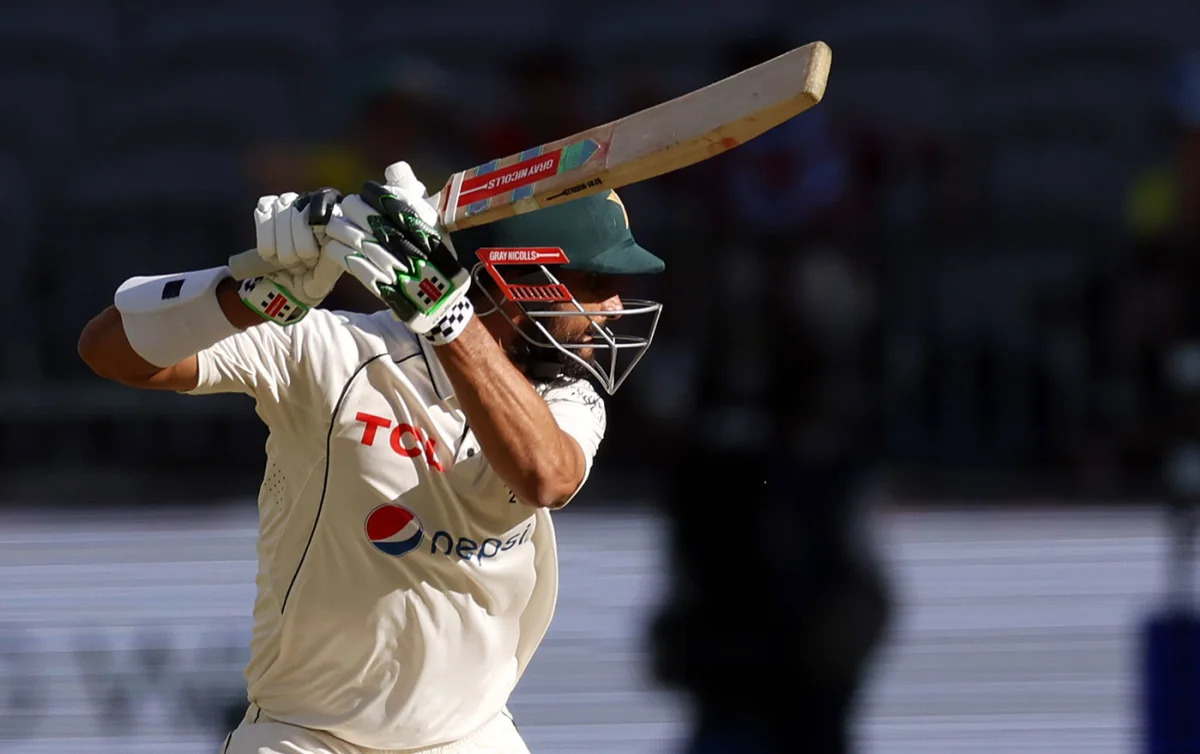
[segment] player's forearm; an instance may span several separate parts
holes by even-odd
[[[544,400],[510,361],[479,320],[473,320],[456,339],[436,349],[440,361],[453,385],[460,404],[488,462],[521,501],[541,507],[557,508],[570,499],[582,481],[585,467],[582,452],[575,440],[561,430]]]
[[[129,342],[120,313],[115,306],[109,306],[86,324],[78,341],[78,352],[81,358],[98,376],[131,385],[155,387],[155,378],[165,371],[162,367],[150,363],[137,353]],[[237,293],[237,282],[230,278],[217,285],[216,294],[221,310],[232,325],[240,329],[259,324],[265,321],[245,305]],[[163,385],[174,390],[175,385]]]

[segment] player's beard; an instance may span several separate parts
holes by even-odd
[[[550,382],[560,379],[567,380],[586,379],[592,376],[584,365],[547,341],[546,335],[527,318],[520,326],[524,336],[515,338],[508,350],[509,357],[525,374],[536,382]],[[575,346],[583,344],[591,328],[585,327],[577,332],[568,332],[567,318],[542,318],[540,322],[559,344]],[[586,362],[591,362],[595,349],[590,348],[570,348],[570,353]]]

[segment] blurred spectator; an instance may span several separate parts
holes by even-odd
[[[476,150],[466,124],[452,106],[448,95],[455,79],[433,60],[412,56],[401,56],[372,61],[340,71],[328,97],[335,98],[333,103],[316,100],[314,107],[338,107],[347,114],[346,124],[339,124],[336,137],[317,143],[256,145],[247,157],[248,171],[261,194],[331,186],[346,192],[357,191],[365,179],[381,180],[383,166],[403,158],[411,163],[415,173],[435,191],[450,173],[469,163]]]
[[[480,148],[484,155],[481,160],[510,155],[540,144],[570,136],[596,124],[587,122],[583,101],[586,85],[578,59],[568,49],[554,45],[524,50],[504,67],[508,84],[506,88],[506,111],[483,119],[485,125],[477,130]]]
[[[1179,245],[1193,241],[1200,232],[1200,49],[1182,57],[1173,68],[1164,104],[1163,120],[1167,131],[1162,140],[1168,150],[1138,174],[1127,195],[1127,221],[1133,237],[1143,247],[1149,244]]]
[[[1133,246],[1130,267],[1124,272],[1115,322],[1115,335],[1121,361],[1137,387],[1136,404],[1129,406],[1123,418],[1126,428],[1127,462],[1138,466],[1157,465],[1166,442],[1171,411],[1164,359],[1165,351],[1180,340],[1200,337],[1200,312],[1193,295],[1200,283],[1200,260],[1195,252],[1200,241],[1200,50],[1183,56],[1173,68],[1164,108],[1167,150],[1139,173],[1126,194],[1126,220]]]
[[[816,108],[769,131],[741,146],[736,159],[727,161],[723,185],[723,205],[739,228],[747,226],[766,232],[808,232],[834,220],[832,211],[845,196],[848,183],[848,162],[845,155],[834,141],[827,110]]]
[[[876,308],[872,271],[857,263],[842,241],[836,209],[847,194],[849,162],[830,137],[828,123],[815,110],[744,145],[722,167],[718,206],[724,226],[718,264],[700,265],[706,277],[697,283],[711,297],[703,333],[696,407],[678,441],[666,507],[673,523],[673,590],[653,629],[660,678],[687,691],[696,706],[696,723],[687,752],[812,752],[842,754],[852,750],[850,733],[859,691],[890,615],[890,593],[878,565],[861,492],[876,448],[867,440],[879,389],[871,384]],[[751,544],[738,550],[736,567],[713,554],[709,532],[712,522],[733,515]],[[741,69],[770,57],[782,49],[769,43],[734,49],[729,67]]]
[[[344,97],[348,119],[338,137],[319,143],[255,145],[246,160],[251,182],[259,195],[333,187],[347,193],[357,191],[365,180],[382,180],[382,168],[400,158],[408,161],[431,193],[439,190],[450,173],[481,161],[466,122],[450,103],[449,92],[455,80],[433,60],[412,56],[401,56],[369,61],[339,72],[337,86],[328,89],[330,97]],[[327,308],[374,312],[383,305],[348,275],[343,277],[323,304]],[[315,106],[329,106],[317,99]]]
[[[826,228],[840,219],[835,210],[847,199],[850,182],[850,164],[845,147],[835,138],[828,108],[817,107],[768,131],[736,149],[736,159],[722,160],[718,200],[722,220],[729,225],[726,235],[742,233],[748,226],[757,232],[810,234]],[[751,38],[733,43],[726,49],[723,61],[726,76],[738,72],[785,52],[793,46],[783,39]]]
[[[865,383],[874,305],[870,281],[827,247],[813,247],[802,255],[780,237],[760,236],[759,249],[745,248],[722,279],[720,321],[709,329],[701,364],[700,402],[668,459],[674,462],[665,508],[672,521],[672,589],[653,629],[659,678],[687,692],[696,709],[689,752],[807,752],[837,754],[852,751],[852,727],[861,688],[890,616],[890,591],[878,562],[863,493],[874,447],[865,442],[875,389]],[[711,523],[732,516],[746,544],[736,549],[736,565],[713,551]]]

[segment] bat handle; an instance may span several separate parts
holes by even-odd
[[[228,264],[234,278],[238,280],[244,280],[268,275],[279,270],[278,266],[269,261],[262,258],[254,248],[228,257]]]

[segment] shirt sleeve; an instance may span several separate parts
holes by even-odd
[[[278,402],[283,392],[292,380],[294,357],[294,330],[299,324],[285,328],[269,322],[248,328],[228,337],[197,353],[198,383],[188,394],[243,393],[261,401],[267,399]]]
[[[314,309],[297,324],[284,327],[271,323],[253,326],[226,338],[198,353],[198,384],[188,394],[241,393],[255,398],[260,415],[276,428],[299,427],[299,423],[314,418],[325,421],[348,375],[353,372],[357,356],[353,339],[347,340],[344,318],[337,313]]]
[[[585,457],[585,471],[579,486],[572,495],[577,494],[590,475],[594,458],[606,430],[606,410],[604,402],[590,383],[583,379],[550,387],[543,396],[559,427],[577,441]]]

